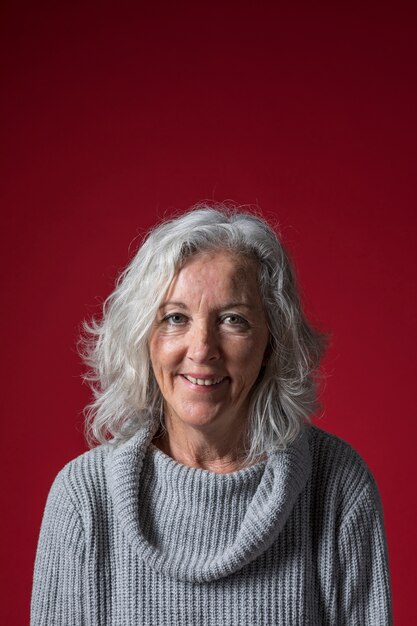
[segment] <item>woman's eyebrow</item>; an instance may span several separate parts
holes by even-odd
[[[254,306],[247,302],[231,302],[220,307],[221,309],[225,309],[237,307],[245,307],[252,310],[252,309],[256,308]]]
[[[163,302],[160,306],[159,309],[165,308],[167,306],[175,306],[179,308],[186,309],[187,309],[187,307],[184,303],[175,301],[165,301],[167,302]]]
[[[251,310],[257,308],[247,302],[231,302],[220,306],[218,310],[223,310],[236,307],[244,307]],[[164,308],[168,306],[174,306],[185,310],[188,308],[184,303],[176,301],[166,301],[161,304],[159,308],[160,309]]]

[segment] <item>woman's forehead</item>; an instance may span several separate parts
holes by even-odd
[[[258,267],[258,260],[252,255],[227,248],[216,248],[214,249],[208,249],[197,252],[185,258],[179,270],[180,271],[184,268],[196,265],[204,265],[208,263],[219,265],[223,265],[231,268],[235,274],[245,276],[248,270],[257,269]]]
[[[226,250],[211,250],[198,253],[187,259],[175,276],[167,292],[167,299],[176,294],[182,294],[190,296],[197,294],[203,291],[212,297],[228,295],[232,296],[245,295],[245,299],[253,299],[259,301],[259,293],[257,281],[257,263],[254,259]]]

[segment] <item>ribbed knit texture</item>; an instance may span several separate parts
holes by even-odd
[[[156,427],[148,427],[119,447],[101,446],[72,461],[58,474],[48,498],[38,546],[32,601],[32,626],[82,626],[86,625],[137,626],[228,626],[258,625],[291,626],[349,625],[384,626],[392,623],[387,555],[379,494],[373,478],[364,462],[347,443],[315,427],[309,427],[288,450],[271,454],[265,462],[224,475],[180,465],[150,444]]]

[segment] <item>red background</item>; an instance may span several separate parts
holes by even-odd
[[[90,395],[80,380],[81,365],[74,348],[81,320],[99,311],[99,305],[132,252],[131,241],[172,208],[184,209],[202,198],[258,204],[265,213],[279,220],[285,242],[296,262],[306,305],[314,321],[334,336],[325,364],[327,375],[321,426],[349,440],[365,458],[377,478],[384,505],[397,626],[417,623],[415,595],[416,527],[415,469],[416,413],[415,401],[416,161],[416,23],[411,9],[402,4],[262,2],[80,3],[23,4],[3,2],[0,30],[3,62],[2,127],[2,254],[3,334],[2,517],[2,623],[12,626],[27,623],[33,561],[43,507],[50,484],[60,467],[84,450],[81,412]]]

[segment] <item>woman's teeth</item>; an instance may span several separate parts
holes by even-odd
[[[194,384],[205,386],[208,386],[220,383],[223,379],[223,377],[216,379],[204,379],[194,378],[191,376],[187,375],[183,375],[183,377]]]

